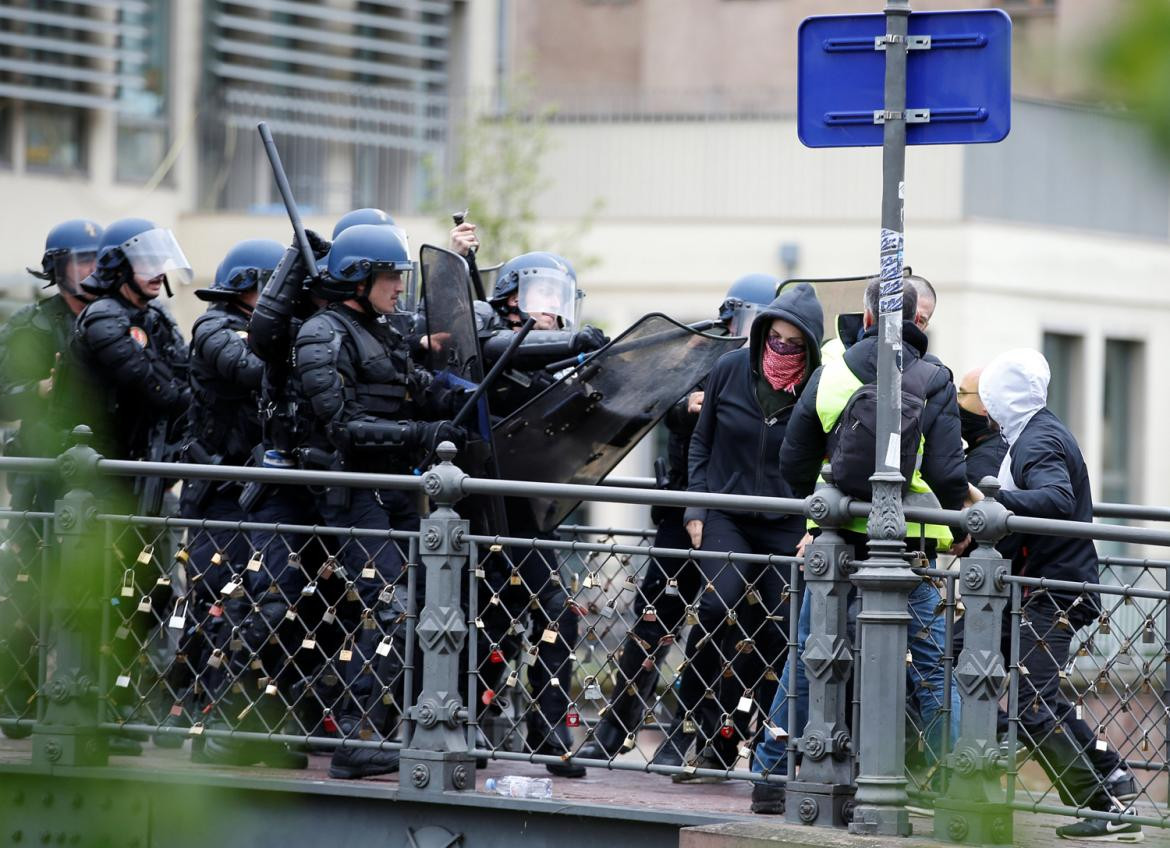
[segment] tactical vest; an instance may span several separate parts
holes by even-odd
[[[833,355],[824,360],[816,396],[816,411],[824,433],[830,433],[852,395],[863,383],[849,368],[845,361],[843,348],[839,355]],[[911,478],[908,492],[904,499],[904,505],[939,508],[940,504],[921,474],[920,470],[916,468]],[[949,548],[953,542],[952,532],[947,526],[929,524],[923,525],[907,521],[906,538],[911,539],[923,536],[935,540],[939,548]],[[863,518],[852,518],[843,529],[865,535],[867,531],[867,520]],[[921,458],[924,448],[924,438],[919,442],[918,453]],[[808,526],[815,526],[811,519]]]
[[[257,398],[253,390],[224,378],[198,354],[203,338],[224,329],[237,333],[246,333],[248,322],[242,315],[225,308],[212,308],[196,319],[192,332],[190,364],[190,382],[194,399],[188,414],[190,427],[189,434],[198,438],[208,453],[221,455],[228,464],[242,464],[261,440]]]
[[[410,399],[409,387],[411,364],[408,350],[394,329],[388,325],[379,323],[372,328],[342,309],[329,309],[321,313],[332,322],[343,340],[342,345],[349,343],[354,354],[355,385],[349,387],[358,403],[372,416],[392,420],[409,417],[404,411]]]

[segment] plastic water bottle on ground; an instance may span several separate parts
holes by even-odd
[[[498,778],[488,778],[485,782],[485,789],[505,797],[539,799],[548,799],[552,797],[552,779],[509,775]]]

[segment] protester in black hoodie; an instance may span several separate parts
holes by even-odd
[[[824,313],[811,286],[803,283],[783,293],[753,320],[749,347],[723,355],[709,375],[703,407],[690,445],[689,491],[780,497],[793,496],[774,462],[784,438],[788,418],[807,379],[819,365]],[[787,648],[787,567],[703,559],[700,564],[710,589],[699,598],[697,626],[703,634],[684,672],[683,689],[710,693],[722,700],[725,717],[722,727],[707,727],[707,713],[688,705],[699,720],[696,767],[727,768],[734,764],[740,743],[726,728],[733,728],[735,714],[741,698],[729,696],[722,685],[724,662],[721,645],[746,646],[759,658],[760,675],[739,678],[743,694],[765,709],[770,704]],[[693,545],[708,551],[792,555],[805,529],[801,516],[691,509],[683,516]]]

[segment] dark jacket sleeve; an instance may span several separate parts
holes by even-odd
[[[131,337],[129,316],[115,304],[100,299],[86,308],[79,320],[76,332],[81,341],[82,349],[93,367],[100,370],[119,386],[138,391],[143,402],[154,408],[171,411],[184,409],[190,399],[186,383],[179,378],[152,346],[143,347]],[[182,350],[185,355],[187,346],[183,345]]]
[[[816,410],[816,397],[822,372],[819,367],[810,378],[795,406],[789,420],[779,455],[780,473],[796,497],[806,497],[813,492],[820,470],[824,462],[827,439]]]
[[[246,340],[233,329],[226,318],[208,317],[197,322],[193,332],[192,347],[195,356],[205,363],[223,380],[241,388],[255,390],[260,387],[264,363],[251,349]]]
[[[968,490],[965,456],[961,436],[961,427],[955,387],[949,378],[950,372],[943,369],[941,376],[941,387],[928,395],[927,407],[924,411],[923,428],[925,443],[921,467],[922,477],[945,509],[961,509]]]
[[[55,352],[52,348],[51,332],[39,331],[35,325],[36,305],[28,305],[13,315],[0,331],[0,420],[19,420],[43,414],[46,408],[45,400],[38,395],[39,382],[48,377],[52,368]]]
[[[716,434],[716,423],[719,394],[726,380],[727,367],[725,359],[720,359],[714,367],[708,379],[703,404],[690,441],[688,464],[688,491],[708,492],[707,481],[707,470]],[[706,508],[690,507],[684,511],[684,523],[694,520],[705,520],[707,512]]]
[[[1002,490],[998,497],[1001,503],[1014,513],[1027,516],[1058,519],[1070,519],[1075,511],[1076,501],[1064,454],[1064,447],[1059,440],[1046,433],[1025,441],[1026,435],[1017,441],[1012,451],[1012,476],[1019,489],[1014,491]]]

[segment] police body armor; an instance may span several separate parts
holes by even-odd
[[[404,472],[408,463],[407,450],[414,447],[409,419],[415,417],[414,395],[425,388],[425,377],[413,368],[408,350],[399,332],[392,325],[357,313],[340,304],[333,304],[306,321],[297,336],[294,349],[295,369],[300,392],[311,408],[313,420],[308,441],[312,448],[323,451],[339,451],[346,466],[361,455],[360,471]]]
[[[14,314],[0,332],[0,417],[6,420],[20,420],[20,428],[5,446],[4,453],[10,456],[54,456],[64,450],[63,429],[54,419],[50,398],[41,397],[40,382],[50,377],[55,368],[57,355],[67,350],[76,318],[63,298],[56,295],[25,307]],[[51,509],[59,488],[56,482],[41,475],[8,474],[7,480],[13,507],[20,509]]]
[[[60,394],[57,407],[72,406],[73,423],[90,425],[94,430],[96,446],[108,456],[130,459],[164,459],[164,446],[176,422],[189,405],[190,396],[187,381],[187,346],[172,318],[153,301],[140,310],[115,293],[92,302],[78,317],[70,348],[69,391]]]
[[[194,402],[189,413],[188,438],[197,441],[200,452],[224,464],[241,465],[247,463],[253,449],[262,439],[257,402],[264,366],[263,362],[249,348],[246,340],[248,319],[239,308],[226,302],[214,304],[196,320],[192,330],[190,380]],[[200,456],[190,455],[190,461],[200,461]]]

